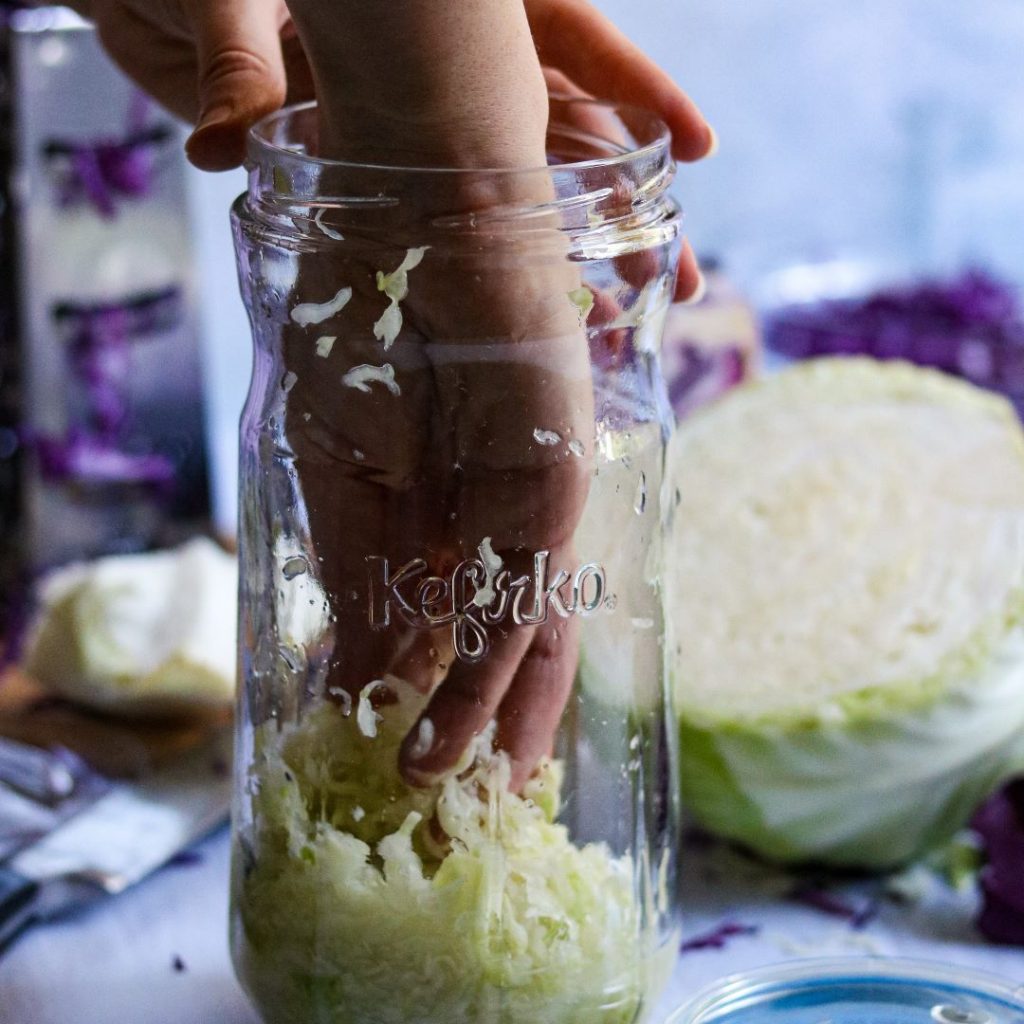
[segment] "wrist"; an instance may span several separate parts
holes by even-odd
[[[544,165],[547,112],[546,94],[531,103],[460,104],[457,108],[445,103],[413,110],[391,108],[385,104],[337,103],[320,93],[321,153],[326,156],[364,163],[378,163],[394,166],[468,168],[524,168]]]
[[[521,0],[474,0],[470,3],[441,4],[434,0],[410,0],[384,5],[356,0],[334,9],[315,0],[290,0],[292,15],[313,69],[321,116],[321,153],[330,157],[419,166],[492,167],[523,167],[543,163],[547,112],[546,89]]]

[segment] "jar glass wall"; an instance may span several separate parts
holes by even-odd
[[[677,947],[674,843],[677,831],[675,725],[664,683],[660,575],[662,453],[671,426],[657,360],[661,326],[674,284],[681,217],[666,192],[673,170],[665,127],[645,114],[580,100],[553,103],[548,167],[530,171],[453,171],[359,166],[317,159],[315,107],[292,108],[263,121],[250,141],[250,182],[233,215],[240,276],[256,346],[253,380],[241,426],[241,664],[232,902],[233,951],[239,976],[268,1024],[630,1022],[643,1017],[667,975]]]

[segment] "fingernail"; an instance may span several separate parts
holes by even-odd
[[[690,296],[682,301],[682,305],[695,305],[701,301],[705,297],[707,289],[707,282],[703,272],[698,271],[698,280],[696,288]]]
[[[238,165],[244,157],[245,127],[238,123],[235,111],[227,105],[215,105],[203,111],[198,123],[185,143],[186,153],[192,163],[201,169],[211,171],[222,171]]]
[[[420,721],[413,741],[408,748],[408,755],[411,761],[419,761],[426,757],[432,750],[434,746],[435,734],[433,722],[428,717],[423,717]]]
[[[719,149],[719,141],[718,134],[712,126],[708,125],[708,131],[710,138],[710,144],[704,156],[707,158],[716,155]]]
[[[232,117],[234,110],[227,104],[221,103],[202,109],[194,133],[202,131],[229,121]]]

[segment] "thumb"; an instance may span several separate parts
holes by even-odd
[[[187,0],[186,7],[195,34],[199,76],[199,122],[186,144],[186,151],[193,164],[204,170],[224,170],[238,165],[244,158],[246,132],[254,122],[283,105],[286,91],[286,79],[279,35],[281,5],[261,0]]]

